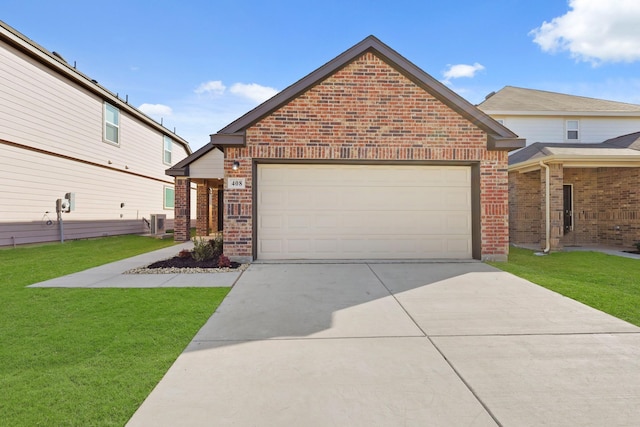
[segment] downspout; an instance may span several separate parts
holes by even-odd
[[[540,160],[540,166],[545,168],[545,219],[546,225],[545,229],[546,235],[546,246],[543,252],[548,254],[550,250],[550,201],[550,167]]]

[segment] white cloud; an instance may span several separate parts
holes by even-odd
[[[278,90],[270,87],[262,86],[258,84],[254,83],[248,84],[240,83],[236,83],[231,86],[230,91],[233,94],[241,96],[256,102],[260,103],[265,101],[273,96],[278,93]]]
[[[171,116],[173,113],[172,108],[166,105],[160,104],[150,104],[144,103],[138,107],[139,110],[150,116],[155,117],[162,117]]]
[[[568,51],[573,58],[594,64],[598,64],[602,62],[631,62],[640,60],[640,33],[639,29],[640,15],[640,2],[636,0],[569,0],[570,10],[566,14],[555,18],[548,22],[543,22],[541,26],[533,30],[529,34],[534,36],[534,41],[546,52]]]
[[[195,94],[204,94],[208,93],[214,95],[222,95],[225,91],[226,87],[221,81],[217,80],[218,81],[210,81],[200,84],[195,90]]]
[[[476,62],[472,65],[462,64],[450,65],[448,69],[443,73],[446,84],[452,79],[460,78],[464,77],[469,78],[473,78],[477,72],[485,69],[484,66]]]
[[[201,84],[189,94],[171,100],[172,108],[159,104],[144,104],[139,107],[142,111],[159,121],[162,117],[164,126],[171,130],[175,129],[177,134],[188,141],[193,151],[208,143],[211,135],[252,109],[258,104],[278,93],[276,89],[255,84],[234,83],[226,85],[221,80],[211,80]]]

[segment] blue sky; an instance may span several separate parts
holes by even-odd
[[[371,34],[476,105],[486,94],[510,85],[640,104],[640,2],[636,0],[564,0],[352,1],[347,0],[297,1],[114,0],[107,2],[60,0],[3,0],[0,4],[0,19],[47,49],[59,53],[78,69],[149,114],[189,141],[194,150],[209,142],[209,136],[278,91],[287,87]]]

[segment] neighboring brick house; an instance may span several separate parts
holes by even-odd
[[[219,203],[223,208],[224,253],[236,259],[404,259],[445,258],[506,260],[508,253],[508,197],[507,152],[524,146],[524,141],[397,53],[372,35],[210,137],[212,142],[167,171],[176,181],[176,240],[188,240],[188,190],[191,181],[198,183],[198,234],[209,234],[211,221],[199,218],[212,210],[207,203]],[[212,196],[224,184],[223,200]],[[224,157],[224,172],[214,165]]]
[[[608,139],[638,131],[640,130],[640,105],[612,101],[565,94],[510,86],[507,86],[497,92],[488,95],[478,108],[526,140],[528,145],[536,142],[551,143],[567,142],[572,143],[598,143]]]
[[[536,143],[509,156],[509,201],[510,219],[509,223],[511,243],[524,245],[536,245],[552,251],[560,249],[564,246],[599,245],[630,247],[640,239],[640,131],[595,144],[565,143]]]

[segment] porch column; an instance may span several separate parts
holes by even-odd
[[[209,185],[207,179],[202,182],[197,184],[197,209],[196,232],[197,236],[209,236]]]
[[[190,207],[191,203],[190,199],[191,187],[191,180],[187,177],[175,177],[174,224],[174,241],[186,241],[190,240],[190,224],[191,220],[190,213]]]
[[[564,231],[563,220],[563,164],[548,164],[550,177],[549,182],[550,228],[550,251],[556,251],[562,249],[561,239]],[[541,201],[542,213],[541,246],[545,248],[546,242],[546,191],[546,174],[544,169],[541,169],[540,177],[541,181]]]

